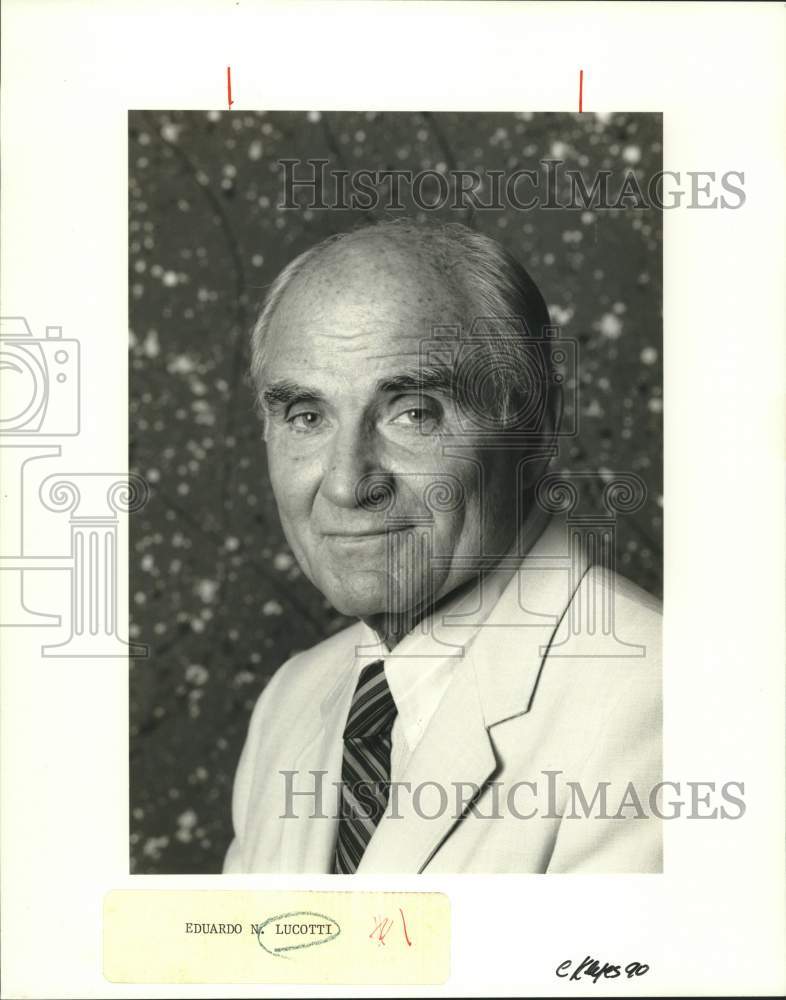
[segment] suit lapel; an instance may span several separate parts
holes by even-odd
[[[357,869],[360,874],[383,872],[420,872],[463,820],[457,817],[457,799],[465,803],[471,796],[470,785],[481,787],[500,766],[490,731],[495,724],[530,711],[548,645],[571,600],[569,565],[566,561],[567,537],[564,521],[556,520],[547,527],[507,586],[490,616],[466,648],[465,656],[399,781],[410,785],[399,789],[397,810],[390,804]],[[579,579],[586,567],[574,568],[573,580]]]
[[[461,668],[454,678],[412,757],[401,781],[410,785],[392,792],[388,810],[369,843],[358,868],[360,874],[380,872],[420,872],[456,822],[456,790],[462,781],[481,787],[497,767],[495,756],[484,722],[473,671]],[[465,788],[465,798],[471,795]]]
[[[335,783],[341,779],[342,744],[336,742],[333,730],[324,730],[314,735],[291,767],[296,771],[294,779],[297,788],[310,791],[318,784],[321,789],[321,802],[318,806],[311,797],[295,796],[292,807],[295,817],[283,820],[284,834],[282,842],[282,870],[292,872],[331,872],[336,831],[337,799]]]
[[[485,723],[488,727],[528,711],[535,695],[538,680],[550,643],[572,599],[571,589],[586,571],[586,562],[582,553],[574,556],[578,563],[572,567],[567,555],[568,547],[567,529],[564,520],[556,519],[544,531],[511,580],[487,621],[479,630],[468,654],[473,664]]]
[[[296,817],[284,820],[284,835],[282,843],[282,871],[327,873],[332,871],[337,825],[337,811],[338,795],[335,784],[341,780],[343,745],[341,737],[354,688],[355,676],[346,666],[351,664],[360,630],[358,625],[346,632],[345,640],[334,653],[332,659],[323,665],[326,675],[336,678],[322,701],[308,733],[302,737],[303,741],[291,767],[295,772],[294,780],[298,789],[312,789],[318,781],[322,790],[321,814],[311,808],[313,800],[299,795],[291,805]],[[316,777],[310,772],[319,772]]]

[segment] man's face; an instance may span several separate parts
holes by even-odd
[[[336,248],[290,285],[276,311],[267,336],[263,392],[267,410],[266,437],[271,480],[286,537],[305,574],[340,612],[363,618],[412,610],[444,595],[477,573],[477,567],[455,557],[503,554],[514,539],[515,493],[510,453],[485,449],[469,437],[457,402],[451,398],[449,378],[421,377],[419,346],[437,324],[471,325],[471,310],[441,278],[416,262],[368,241],[361,248]],[[438,483],[448,485],[457,504],[440,495]]]

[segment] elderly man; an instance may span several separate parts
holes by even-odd
[[[655,791],[660,778],[660,614],[653,599],[611,572],[607,536],[592,552],[538,501],[559,423],[559,387],[544,300],[523,268],[495,241],[463,227],[390,222],[332,237],[293,260],[272,285],[252,337],[252,371],[263,416],[270,477],[286,537],[305,575],[341,613],[359,618],[358,623],[291,659],[274,675],[255,706],[235,782],[233,802],[234,839],[227,854],[224,872],[655,872],[661,866],[661,839]]]

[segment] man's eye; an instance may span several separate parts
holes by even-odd
[[[435,429],[439,421],[439,415],[437,411],[428,407],[421,406],[417,407],[409,407],[398,414],[392,422],[395,425],[417,429],[427,432]]]
[[[319,413],[312,411],[301,411],[287,417],[287,421],[296,431],[311,431],[316,429],[322,421],[322,417]]]

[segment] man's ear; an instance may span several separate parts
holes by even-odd
[[[562,385],[555,382],[549,388],[549,392],[544,420],[544,433],[553,447],[557,444],[559,431],[562,421],[564,406],[564,395]]]
[[[559,430],[562,414],[562,394],[560,386],[553,386],[543,412],[537,434],[533,438],[532,442],[523,448],[522,457],[530,456],[523,466],[522,487],[525,491],[532,490],[557,456],[559,437]]]

